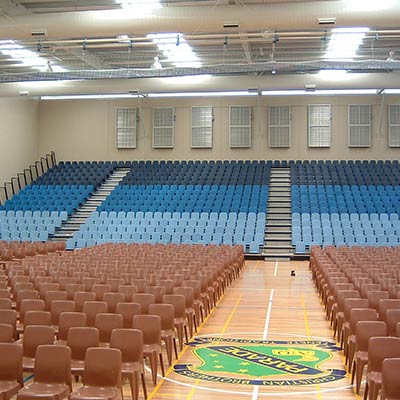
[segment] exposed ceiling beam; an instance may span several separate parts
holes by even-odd
[[[1,13],[5,14],[12,17],[13,16],[30,15],[31,13],[30,11],[18,2],[14,0],[0,0],[0,7]]]

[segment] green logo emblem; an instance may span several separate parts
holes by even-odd
[[[179,364],[174,366],[174,371],[178,374],[197,379],[215,382],[249,385],[277,386],[318,384],[330,382],[344,378],[346,374],[345,370],[330,369],[322,370],[321,365],[332,357],[332,353],[340,350],[334,343],[320,341],[289,341],[251,340],[209,337],[207,338],[196,338],[188,344],[194,347],[193,353],[199,360],[199,365],[187,364]]]

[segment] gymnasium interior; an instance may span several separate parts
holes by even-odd
[[[400,399],[400,217],[400,3],[396,0],[67,0],[1,0],[0,9],[0,395],[4,400],[163,399],[211,400],[218,399]]]

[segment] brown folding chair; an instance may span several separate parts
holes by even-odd
[[[368,368],[364,398],[365,399],[377,400],[379,391],[382,385],[382,363],[385,358],[400,358],[400,338],[394,337],[371,337],[368,342]]]
[[[119,286],[124,284],[124,280],[121,278],[108,278],[106,281],[107,284],[110,285],[111,289],[110,292],[118,292],[119,290]]]
[[[60,277],[59,282],[60,286],[60,290],[62,291],[66,291],[66,286],[70,284],[77,284],[77,279],[74,277]]]
[[[187,323],[185,309],[185,296],[177,294],[167,294],[163,296],[163,304],[170,304],[174,306],[174,313],[175,315],[174,322],[178,337],[181,351],[183,348],[183,338],[185,333],[186,342],[187,340],[188,342]]]
[[[52,400],[57,399],[61,400],[69,395],[72,389],[71,376],[71,350],[69,347],[60,345],[41,345],[36,349],[34,372],[34,382],[18,391],[17,400],[28,400],[37,399]]]
[[[367,296],[369,303],[370,308],[373,308],[377,310],[378,312],[379,306],[379,301],[382,299],[389,299],[389,292],[387,291],[372,291],[368,292]]]
[[[43,300],[39,299],[25,299],[21,301],[20,312],[20,323],[24,323],[25,314],[29,311],[45,311],[45,304]]]
[[[400,321],[400,309],[390,309],[386,311],[385,321],[387,325],[388,331],[388,336],[397,336],[396,333],[396,327],[397,325]]]
[[[192,287],[194,292],[194,302],[193,302],[195,313],[197,323],[199,323],[204,320],[204,312],[205,306],[203,303],[201,295],[201,285],[199,280],[188,280],[183,282],[183,286],[186,287]]]
[[[330,291],[326,301],[326,318],[331,321],[331,323],[332,327],[335,320],[338,292],[341,290],[354,290],[354,286],[352,283],[348,282],[344,282],[341,280],[336,283],[334,283]]]
[[[161,304],[162,302],[162,297],[164,294],[165,290],[163,286],[146,286],[145,289],[145,293],[148,293],[154,295],[155,303],[157,304]]]
[[[122,400],[121,379],[122,355],[120,350],[112,348],[90,348],[86,351],[85,362],[85,367],[83,375],[83,381],[84,385],[69,395],[69,400],[93,399]]]
[[[87,317],[85,313],[79,312],[62,312],[59,317],[58,334],[58,340],[66,342],[69,330],[73,327],[85,327],[87,322]]]
[[[85,288],[83,284],[75,283],[70,283],[66,285],[65,290],[67,294],[67,299],[69,300],[73,300],[76,292],[83,292]]]
[[[142,279],[138,278],[136,279],[132,279],[132,285],[134,285],[136,289],[136,293],[145,293],[145,287],[147,286],[147,282],[146,279]]]
[[[87,278],[83,278],[82,282],[85,288],[86,293],[87,292],[91,292],[92,288],[94,284],[100,284],[100,279],[95,277],[85,277]]]
[[[0,343],[0,398],[6,400],[11,399],[23,385],[23,371],[22,367],[23,363],[23,350],[20,345],[12,343]]]
[[[96,315],[95,323],[95,327],[99,330],[100,336],[100,343],[110,343],[111,334],[114,329],[123,329],[123,319],[122,315],[118,314],[108,313],[100,313]]]
[[[389,289],[389,297],[395,299],[396,299],[400,298],[399,296],[400,292],[400,284],[392,284],[394,285],[390,285],[388,291]]]
[[[59,322],[60,314],[64,312],[74,312],[75,310],[75,305],[74,301],[70,300],[54,300],[51,304],[51,308],[50,313],[51,311],[52,324],[56,326],[58,326]]]
[[[163,377],[165,374],[161,346],[161,318],[157,315],[135,315],[133,322],[133,329],[140,329],[143,333],[143,340],[144,344],[143,349],[143,353],[145,357],[149,357],[153,384],[156,385],[157,381],[157,369],[158,363],[157,359],[159,359]]]
[[[12,300],[9,298],[0,298],[0,310],[7,309],[11,310],[12,308]]]
[[[197,279],[200,281],[200,288],[201,292],[200,294],[200,298],[204,306],[204,309],[205,315],[208,315],[211,310],[212,307],[211,302],[208,291],[208,280],[207,276],[203,275],[198,275]]]
[[[34,279],[34,286],[36,290],[40,290],[40,285],[43,283],[51,283],[52,281],[52,277],[50,276],[36,276]]]
[[[396,309],[400,310],[400,299],[381,299],[379,302],[378,306],[378,310],[379,320],[385,321],[386,320],[386,316],[387,310]]]
[[[107,313],[108,310],[108,306],[106,302],[98,301],[89,301],[84,303],[82,312],[86,314],[87,316],[87,326],[95,326],[95,321],[97,314],[102,313]]]
[[[118,292],[123,294],[125,298],[124,301],[125,302],[131,302],[132,300],[132,296],[135,292],[136,294],[136,287],[132,285],[120,285],[118,291]]]
[[[356,325],[356,332],[355,334],[356,338],[355,351],[352,368],[352,385],[354,382],[354,377],[356,380],[356,393],[359,394],[364,368],[368,363],[368,341],[371,337],[378,336],[386,336],[387,332],[386,325],[383,321],[359,321]]]
[[[197,330],[197,324],[196,317],[194,309],[194,291],[192,287],[174,287],[174,294],[179,294],[185,296],[185,312],[188,323],[189,331],[191,337],[193,336],[193,332]]]
[[[141,313],[141,305],[137,303],[135,303],[121,302],[116,305],[116,308],[115,313],[123,316],[123,321],[124,326],[123,327],[128,329],[132,328],[133,320],[134,316],[136,315],[140,315]]]
[[[66,344],[71,350],[71,374],[75,376],[82,376],[84,369],[84,362],[87,349],[99,346],[100,338],[98,329],[93,327],[71,327],[68,332]]]
[[[95,293],[91,292],[83,291],[85,292],[76,292],[74,293],[74,297],[73,299],[75,304],[75,308],[77,312],[81,312],[83,308],[84,303],[88,301],[96,301],[96,297]]]
[[[132,295],[132,302],[134,303],[138,303],[142,306],[141,307],[142,314],[148,314],[149,305],[155,303],[155,298],[153,294],[145,293],[136,293]]]
[[[17,282],[13,287],[13,296],[16,298],[18,296],[18,292],[22,290],[34,290],[34,286],[32,282]]]
[[[175,313],[173,305],[169,304],[151,304],[149,308],[149,315],[156,315],[160,316],[161,320],[161,338],[165,344],[169,365],[173,364],[172,363],[172,348],[174,348],[176,360],[178,358],[176,342],[175,333],[175,326],[174,321]]]
[[[147,398],[147,391],[144,373],[143,348],[143,334],[141,330],[137,329],[114,329],[111,335],[110,348],[115,348],[120,350],[122,354],[122,377],[129,380],[133,400],[137,400],[139,395],[139,375],[141,376],[144,398]]]
[[[51,320],[51,316],[50,312],[44,311],[27,311],[25,315],[24,324],[24,328],[25,330],[27,326],[32,325],[50,326],[52,325]]]
[[[16,299],[16,307],[17,311],[20,311],[22,301],[28,299],[39,299],[39,295],[38,291],[34,290],[22,290],[18,292]]]
[[[346,299],[351,298],[360,298],[360,293],[356,290],[339,290],[337,294],[337,300],[335,312],[335,318],[333,322],[334,333],[337,337],[339,342],[341,341],[342,328],[344,321],[344,303]]]
[[[11,297],[11,293],[9,289],[7,288],[3,289],[0,289],[0,299],[10,299]]]
[[[18,313],[14,310],[4,310],[0,309],[0,323],[3,324],[9,325],[12,327],[14,340],[18,340],[17,323]]]
[[[400,399],[400,382],[399,378],[400,374],[400,358],[388,358],[382,361],[382,381],[381,400]]]
[[[164,279],[158,281],[159,285],[160,286],[164,287],[164,293],[167,294],[173,294],[173,290],[175,286],[175,281],[171,279]]]
[[[111,313],[115,313],[116,307],[117,304],[125,301],[125,295],[122,293],[112,292],[108,292],[103,294],[103,301],[107,303],[108,305],[108,312]]]
[[[350,371],[352,366],[354,356],[356,340],[356,335],[355,337],[356,330],[356,326],[359,321],[377,321],[377,313],[375,309],[365,308],[353,308],[350,312],[349,333],[348,331],[347,343],[344,348],[345,349],[346,365],[348,365]]]
[[[50,326],[40,326],[30,325],[25,328],[23,338],[22,340],[24,357],[23,360],[23,367],[24,371],[32,372],[34,369],[34,359],[36,350],[39,345],[49,344],[49,345],[54,343],[54,328]]]
[[[346,348],[346,347],[348,336],[350,324],[350,311],[354,308],[368,308],[369,303],[367,299],[357,298],[346,298],[344,301],[344,316],[342,328],[342,332],[340,336],[340,342],[342,347]],[[346,350],[345,348],[345,354]]]
[[[380,291],[381,289],[381,285],[378,283],[366,283],[368,284],[363,284],[361,287],[361,297],[367,299],[368,297],[368,292],[373,291]]]
[[[96,294],[96,301],[102,301],[104,293],[111,292],[111,285],[103,284],[94,284],[92,287],[91,291]]]
[[[44,300],[48,291],[59,291],[60,289],[60,285],[59,283],[51,282],[47,282],[45,283],[41,283],[39,287],[39,294],[40,298]]]
[[[67,293],[64,291],[59,291],[57,290],[55,291],[50,290],[46,292],[45,299],[45,309],[46,311],[50,311],[52,302],[56,300],[67,300]]]
[[[14,337],[13,326],[8,324],[0,323],[0,343],[10,343],[14,342]]]

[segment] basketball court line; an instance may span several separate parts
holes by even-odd
[[[265,321],[263,334],[262,339],[262,340],[266,340],[268,336],[268,333],[271,315],[273,299],[274,295],[274,289],[271,289],[268,306],[266,317]],[[253,390],[252,396],[252,400],[258,400],[259,386],[255,386]],[[278,262],[276,262],[277,266]]]

